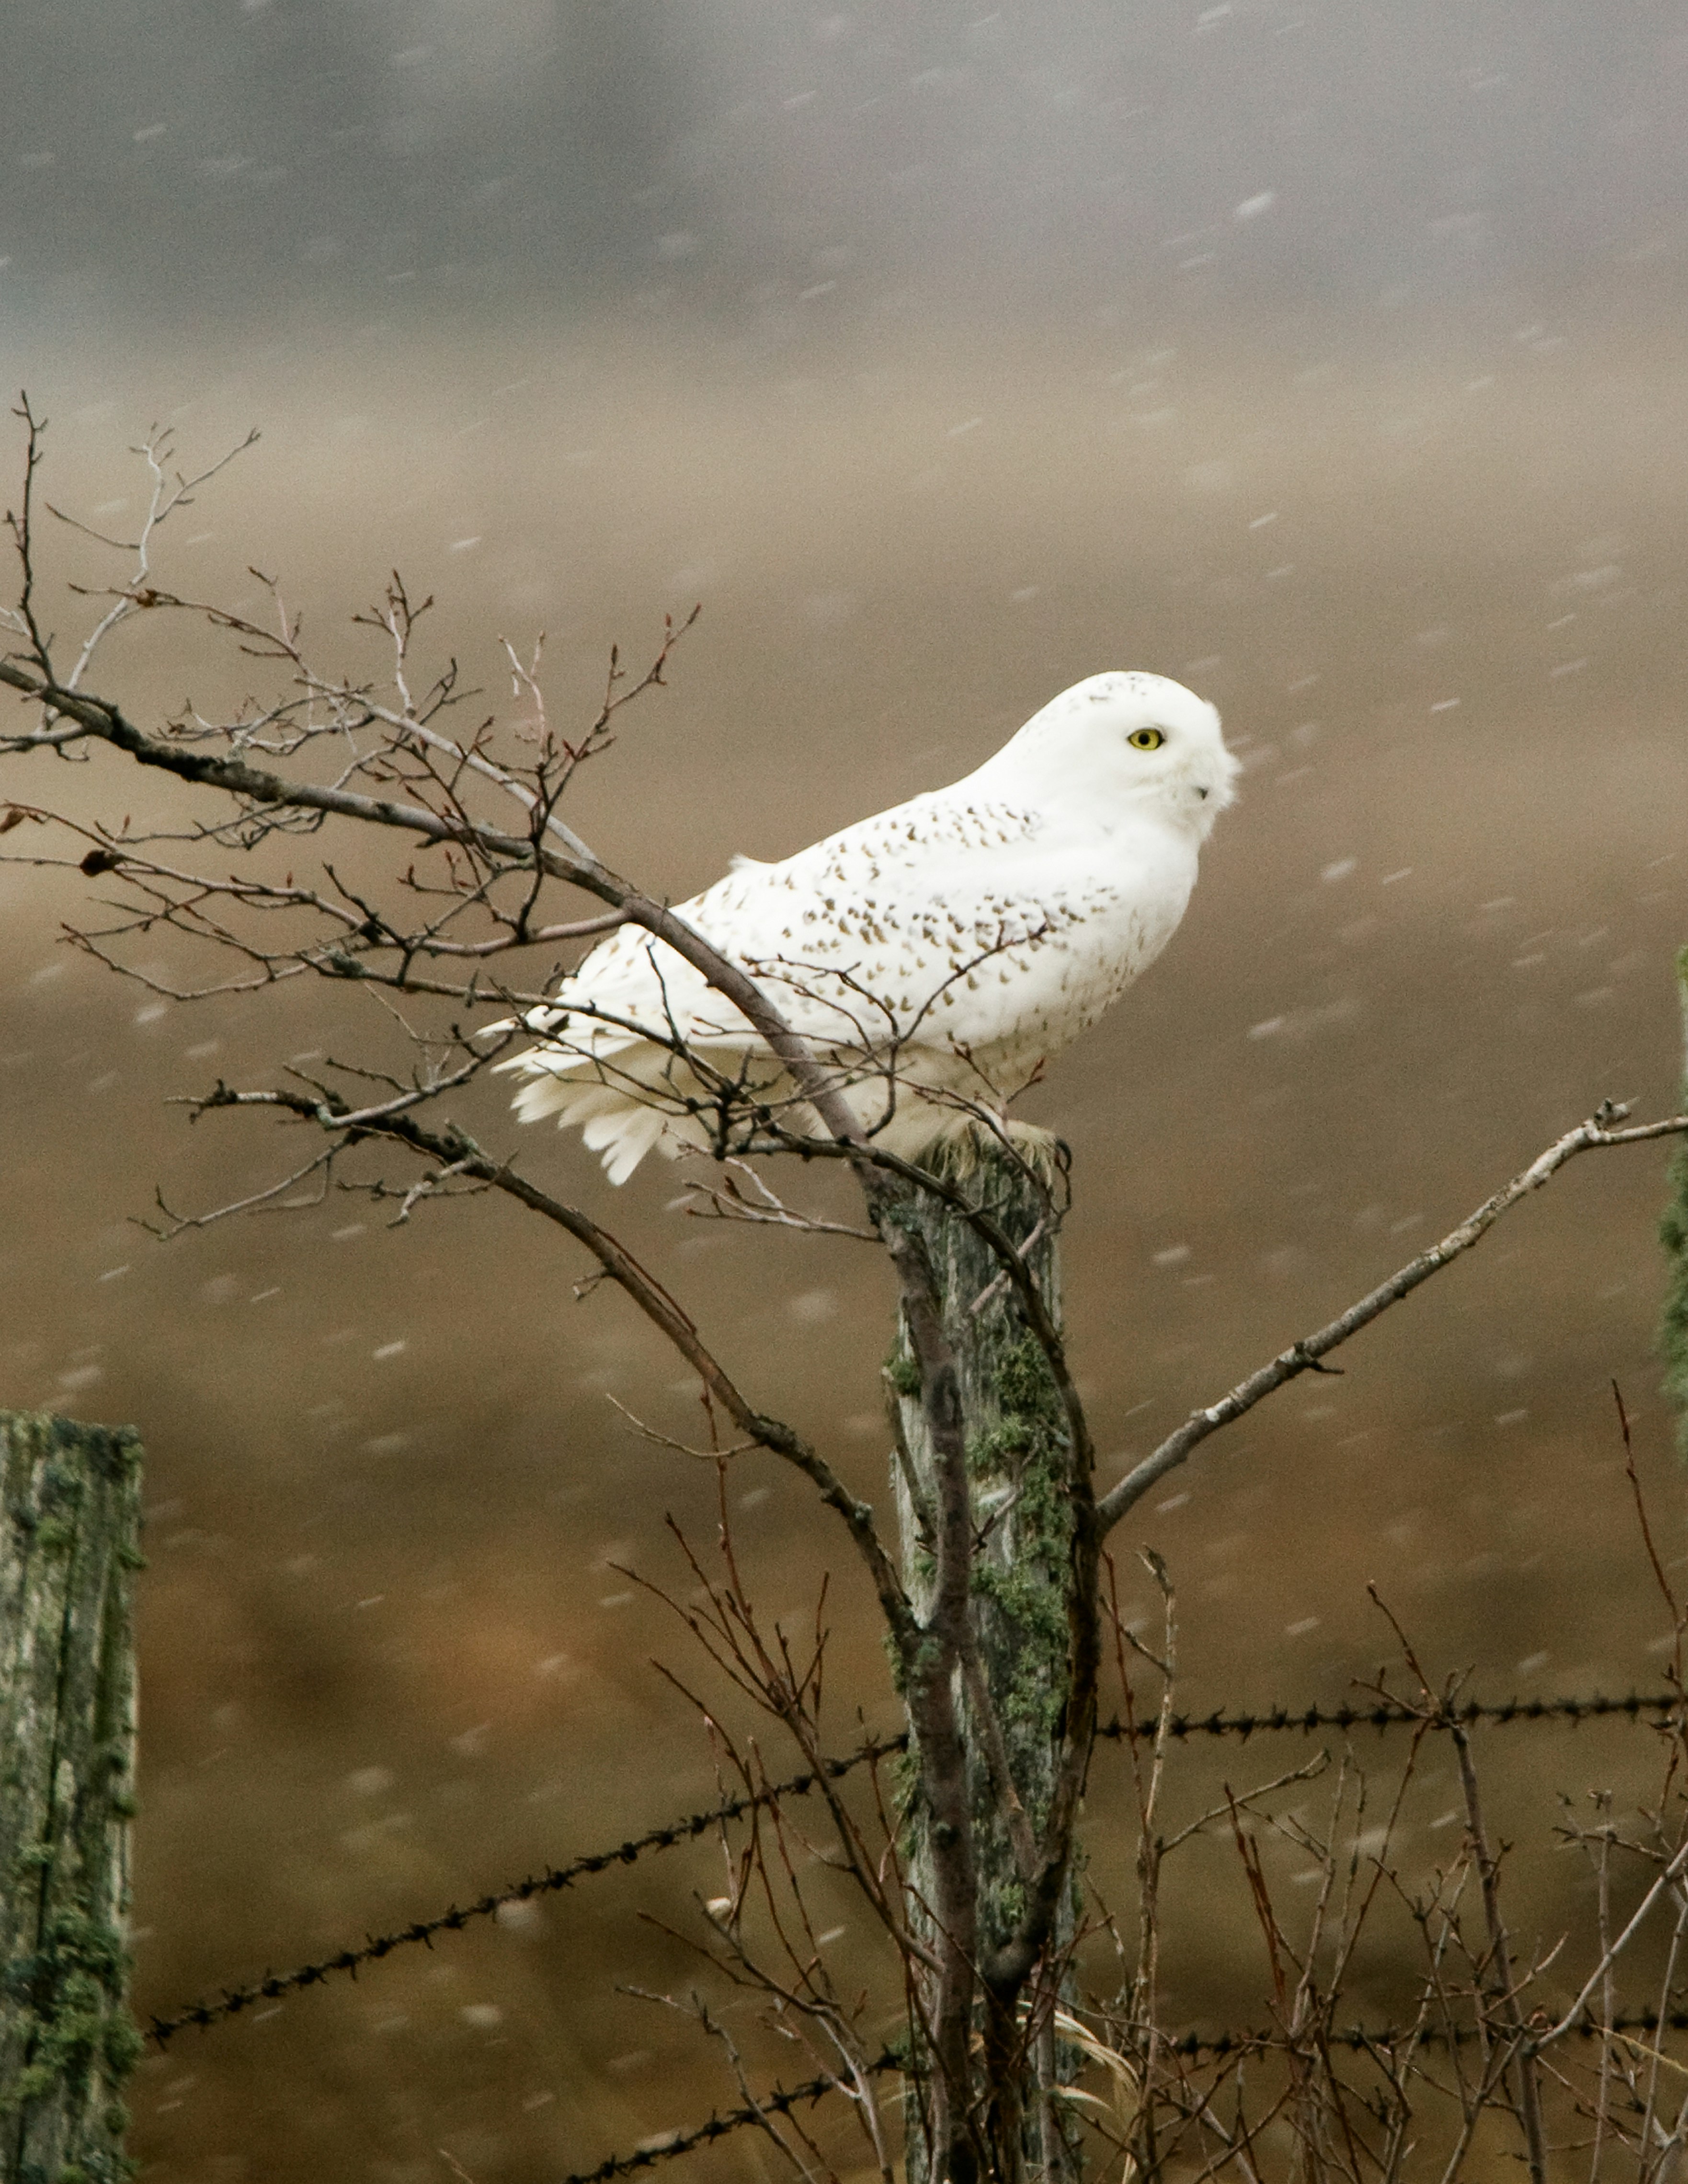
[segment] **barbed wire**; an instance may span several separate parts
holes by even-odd
[[[1599,1694],[1493,1702],[1466,1701],[1429,1708],[1382,1700],[1370,1705],[1294,1709],[1273,1707],[1257,1713],[1216,1710],[1205,1717],[1174,1713],[1168,1719],[1167,1735],[1178,1741],[1198,1736],[1248,1737],[1256,1732],[1373,1727],[1380,1730],[1427,1722],[1435,1730],[1485,1722],[1499,1725],[1618,1717],[1638,1720],[1648,1715],[1666,1715],[1688,1703],[1682,1692],[1667,1691],[1609,1698]],[[1099,1739],[1147,1741],[1157,1732],[1154,1718],[1128,1724],[1115,1717],[1097,1730]]]
[[[1321,2036],[1324,2045],[1357,2053],[1396,2047],[1410,2040],[1421,2046],[1454,2048],[1507,2036],[1475,2025],[1451,2027],[1393,2025],[1372,2028],[1356,2024],[1345,2028],[1333,2027]],[[1279,2030],[1228,2030],[1206,2036],[1192,2032],[1162,2042],[1162,2053],[1189,2058],[1224,2058],[1234,2053],[1292,2044]],[[1587,2014],[1575,2020],[1568,2031],[1584,2040],[1639,2032],[1688,2029],[1688,2007],[1664,2010],[1649,2009],[1618,2013],[1605,2021]]]
[[[578,1880],[633,1863],[645,1854],[692,1841],[715,1827],[788,1797],[807,1795],[822,1778],[837,1780],[861,1766],[907,1749],[907,1733],[886,1740],[868,1740],[846,1757],[827,1759],[822,1766],[647,1831],[609,1850],[582,1856],[562,1867],[547,1869],[464,1906],[450,1905],[446,1910],[289,1971],[221,1991],[217,1999],[185,2004],[169,2018],[152,2017],[148,2035],[163,2047],[175,2033],[190,2025],[205,2027],[265,2001],[319,1984],[337,1972],[355,1975],[360,1965],[383,1958],[397,1948],[418,1943],[429,1946],[438,1933],[460,1930],[474,1921],[495,1916],[501,1907],[569,1888]]]
[[[838,2077],[827,2073],[789,2088],[777,2086],[758,2102],[712,2115],[705,2122],[648,2142],[628,2154],[610,2156],[591,2170],[571,2173],[560,2184],[609,2184],[609,2181],[676,2157],[731,2132],[760,2122],[770,2113],[785,2114],[805,2100],[812,2102],[841,2088]],[[867,2075],[878,2075],[903,2068],[900,2059],[888,2050],[864,2067]]]
[[[734,2131],[756,2124],[770,2113],[783,2114],[803,2101],[815,2102],[843,2088],[836,2075],[826,2074],[790,2088],[775,2087],[758,2103],[711,2114],[703,2124],[662,2135],[626,2154],[610,2156],[593,2170],[570,2173],[560,2184],[602,2184],[677,2157]],[[1455,2047],[1495,2036],[1475,2025],[1450,2028],[1395,2025],[1371,2028],[1357,2025],[1332,2029],[1321,2036],[1323,2046],[1358,2053],[1395,2048],[1410,2041],[1419,2046]],[[1276,2029],[1228,2030],[1209,2036],[1191,2032],[1162,2044],[1162,2054],[1186,2059],[1223,2059],[1236,2054],[1289,2048],[1294,2044]],[[1580,2018],[1570,2030],[1583,2039],[1688,2029],[1688,2008],[1622,2012],[1606,2020]],[[888,2050],[864,2067],[866,2075],[877,2076],[905,2069],[904,2060]]]
[[[577,1881],[685,1842],[764,1807],[811,1792],[822,1779],[838,1781],[861,1766],[905,1752],[910,1739],[905,1734],[866,1741],[850,1754],[827,1759],[822,1766],[652,1830],[608,1850],[585,1855],[437,1914],[281,1974],[220,1991],[217,1998],[184,2004],[169,2017],[152,2016],[148,2035],[161,2047],[187,2026],[207,2027],[264,2002],[320,1984],[337,1973],[355,1976],[359,1969],[409,1945],[431,1946],[435,1936],[496,1915],[502,1906],[565,1890]],[[1181,1742],[1195,1736],[1248,1739],[1256,1734],[1372,1728],[1381,1730],[1425,1722],[1426,1711],[1402,1702],[1380,1700],[1368,1706],[1310,1707],[1169,1716],[1166,1733]],[[1569,1696],[1501,1702],[1464,1701],[1429,1713],[1429,1726],[1440,1729],[1485,1722],[1501,1725],[1617,1717],[1635,1721],[1669,1713],[1684,1704],[1683,1694],[1670,1691],[1615,1698]],[[1123,1722],[1117,1717],[1098,1728],[1099,1740],[1145,1741],[1156,1734],[1156,1721]]]

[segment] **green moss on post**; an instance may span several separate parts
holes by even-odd
[[[1067,1600],[1073,1574],[1068,1476],[1072,1458],[1066,1416],[1045,1357],[995,1258],[972,1227],[935,1196],[922,1197],[917,1219],[936,1279],[944,1329],[958,1364],[977,1549],[972,1568],[972,1625],[1018,1800],[1039,1836],[1048,1816],[1070,1676]],[[961,1184],[1019,1247],[1053,1320],[1060,1325],[1059,1259],[1042,1190],[982,1131],[943,1141],[928,1160],[935,1173]],[[884,1372],[899,1440],[894,1466],[905,1584],[922,1617],[929,1611],[934,1569],[922,1513],[938,1506],[938,1479],[919,1399],[920,1377],[904,1329]],[[965,1692],[959,1707],[967,1761],[982,1952],[1008,1941],[1025,1906],[1003,1802],[993,1786],[983,1734]],[[1055,2090],[1076,2077],[1075,2056],[1051,2034],[1033,2047],[1021,2092],[1024,2175],[1041,2184],[1069,2184],[1081,2170],[1072,2107]],[[929,1903],[924,1813],[911,1768],[905,1816],[911,1880]],[[1047,1168],[1057,1191],[1052,1141],[1033,1135],[1016,1149]],[[926,2163],[920,2132],[911,2125],[906,2143],[909,2178],[922,2184]],[[1057,1937],[1064,1943],[1074,1930],[1069,1913]]]
[[[126,2005],[129,1960],[125,1942],[136,1737],[136,1686],[131,1598],[138,1551],[141,1450],[135,1435],[43,1415],[0,1413],[0,2184],[121,2184],[133,2171],[122,2148],[127,2118],[120,2092],[142,2045]]]
[[[1660,1334],[1660,1346],[1667,1369],[1663,1391],[1682,1412],[1679,1429],[1679,1448],[1688,1459],[1688,1141],[1680,1140],[1669,1170],[1670,1193],[1660,1233],[1669,1259],[1669,1274]],[[1688,947],[1679,954],[1676,965],[1682,1000],[1685,1036],[1684,1102],[1688,1105]]]

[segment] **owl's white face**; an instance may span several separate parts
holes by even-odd
[[[1170,678],[1140,671],[1111,671],[1088,678],[1061,694],[1027,722],[990,766],[1035,778],[1044,796],[1092,799],[1111,810],[1123,805],[1147,805],[1204,839],[1215,817],[1233,800],[1239,762],[1225,746],[1217,709]]]

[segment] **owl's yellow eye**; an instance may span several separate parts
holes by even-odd
[[[1150,750],[1159,748],[1166,740],[1164,733],[1158,728],[1150,727],[1140,728],[1130,733],[1127,740],[1133,747],[1144,750]]]

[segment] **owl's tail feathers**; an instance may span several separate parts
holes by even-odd
[[[665,1115],[660,1110],[624,1102],[617,1111],[595,1113],[585,1124],[581,1135],[587,1148],[602,1154],[605,1174],[611,1184],[620,1185],[627,1181],[649,1150],[659,1147],[672,1159],[685,1148],[681,1134],[684,1122]]]
[[[632,1049],[615,1057],[619,1083],[605,1083],[604,1057],[574,1056],[554,1050],[532,1049],[494,1065],[496,1072],[517,1073],[524,1078],[511,1103],[520,1120],[527,1123],[554,1117],[560,1128],[580,1127],[583,1145],[599,1155],[610,1183],[623,1184],[653,1149],[671,1159],[709,1144],[706,1130],[694,1117],[673,1106],[674,1091],[660,1082],[668,1058],[662,1049],[649,1049],[654,1081],[649,1099],[639,1097],[640,1056]]]

